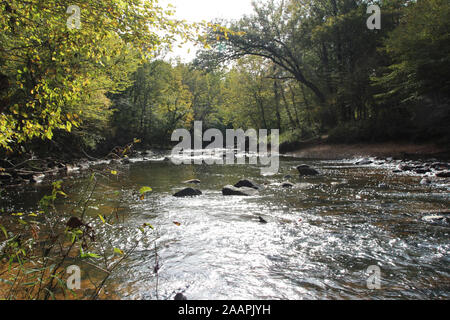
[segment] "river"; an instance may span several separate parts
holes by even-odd
[[[162,161],[133,161],[128,165],[118,166],[118,175],[103,179],[95,191],[88,208],[88,215],[95,218],[99,213],[107,217],[117,204],[117,190],[122,192],[119,214],[124,220],[102,236],[115,246],[125,248],[131,245],[134,228],[148,222],[156,228],[146,239],[142,239],[137,249],[112,275],[106,288],[113,298],[130,299],[172,299],[177,292],[182,292],[190,299],[450,299],[450,242],[448,225],[423,221],[422,216],[436,212],[449,212],[450,186],[445,183],[424,186],[419,184],[421,178],[416,175],[391,173],[397,162],[357,166],[354,160],[302,160],[282,156],[278,175],[263,177],[257,165],[177,165]],[[7,191],[4,197],[7,211],[36,211],[36,202],[51,189],[47,183]],[[86,174],[65,177],[63,185],[69,199],[58,203],[58,209],[67,211],[81,196],[86,185]],[[264,187],[258,195],[249,197],[224,197],[221,192],[223,186],[235,183],[243,178],[250,179]],[[203,196],[182,199],[171,196],[177,191],[187,186],[182,181],[200,178]],[[380,268],[380,289],[372,290],[367,287],[367,269],[374,264]],[[299,178],[294,166],[305,163],[319,170],[320,176]],[[148,185],[154,190],[141,201],[136,190]],[[288,174],[293,176],[289,180],[296,185],[290,189],[281,188],[281,184]],[[156,251],[158,255],[160,268],[156,276],[154,271]],[[85,272],[96,273],[87,266]],[[260,224],[259,217],[269,222]],[[157,236],[156,249],[152,240]]]

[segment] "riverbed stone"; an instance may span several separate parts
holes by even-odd
[[[191,188],[186,188],[174,194],[173,196],[176,197],[180,198],[185,197],[193,197],[202,195],[202,193],[200,190]]]
[[[247,188],[251,188],[257,190],[261,189],[259,188],[261,187],[252,181],[246,179],[242,179],[244,180],[241,180],[237,183],[234,186],[234,187],[239,188],[245,187]]]
[[[256,195],[258,191],[255,189],[254,188],[242,187],[239,188],[234,186],[228,185],[222,189],[222,194],[225,196],[251,196]]]
[[[296,168],[301,176],[312,176],[319,175],[319,172],[316,170],[307,165],[300,165],[296,167]]]

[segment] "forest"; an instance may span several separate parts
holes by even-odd
[[[173,19],[171,11],[161,8],[156,1],[77,1],[81,11],[81,27],[70,29],[66,26],[67,4],[62,1],[28,1],[15,0],[0,2],[0,37],[0,144],[2,156],[29,153],[78,155],[82,151],[95,154],[105,153],[112,147],[140,139],[144,146],[169,147],[171,132],[178,128],[192,129],[193,121],[203,121],[204,128],[280,129],[282,145],[287,150],[298,142],[325,137],[331,142],[428,141],[444,145],[449,143],[450,41],[450,3],[445,0],[426,0],[416,1],[396,0],[374,1],[324,0],[254,1],[254,13],[237,21],[212,21],[207,23],[191,24]],[[177,38],[198,43],[201,47],[194,62],[186,63],[162,59]],[[370,15],[366,11],[368,4],[377,4],[381,9],[381,29],[368,30],[366,22]],[[122,20],[122,14],[134,12]]]

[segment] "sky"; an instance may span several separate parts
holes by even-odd
[[[252,13],[253,9],[252,10],[251,0],[160,0],[159,3],[162,7],[166,7],[169,3],[173,5],[175,9],[175,18],[179,19],[183,19],[189,22],[199,22],[203,20],[208,21],[214,20],[217,18],[226,19],[228,20],[233,19],[237,20],[244,15]],[[195,56],[195,48],[191,45],[186,45],[181,49],[176,48],[167,58],[181,57],[181,61],[188,62],[192,60]]]

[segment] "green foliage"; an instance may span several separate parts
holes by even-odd
[[[0,3],[0,38],[1,94],[2,105],[0,109],[0,146],[10,150],[12,146],[35,138],[52,139],[56,130],[72,131],[82,129],[81,134],[88,140],[105,130],[110,112],[110,103],[104,94],[123,90],[131,84],[129,75],[135,71],[141,58],[150,58],[176,34],[183,35],[186,31],[185,25],[169,19],[168,13],[158,6],[156,1],[136,0],[109,0],[103,1],[81,0],[76,3],[81,9],[81,28],[71,30],[65,25],[69,16],[66,12],[68,5],[64,2],[50,0],[44,2],[36,0],[26,1],[14,0]],[[166,35],[160,36],[162,30]]]

